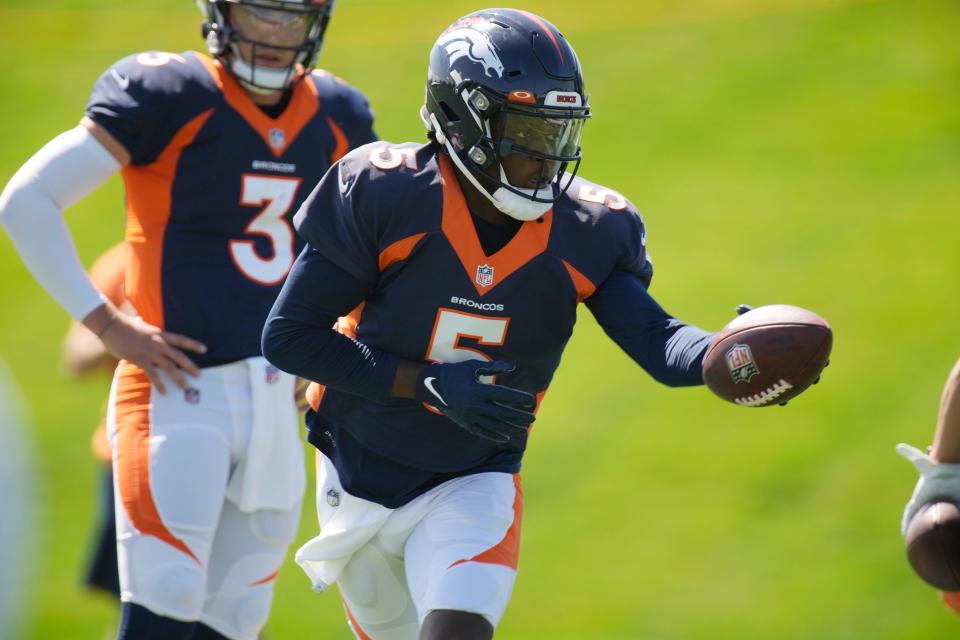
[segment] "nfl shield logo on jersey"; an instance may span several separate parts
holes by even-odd
[[[759,374],[759,370],[753,358],[750,346],[746,344],[736,343],[725,355],[726,362],[732,378],[736,384],[742,382],[747,383],[753,377]]]
[[[198,404],[200,401],[200,391],[193,387],[189,387],[184,390],[184,398],[187,403],[192,404]]]
[[[482,287],[490,286],[493,282],[494,278],[494,268],[486,264],[477,266],[476,277],[476,283]]]
[[[273,128],[269,130],[269,135],[270,145],[275,149],[279,149],[285,146],[285,134],[283,130],[278,128]]]

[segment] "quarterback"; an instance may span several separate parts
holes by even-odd
[[[94,333],[118,359],[107,415],[115,478],[122,639],[257,638],[268,617],[275,577],[296,530],[305,483],[292,377],[280,372],[261,357],[260,338],[263,322],[302,244],[293,231],[291,217],[328,167],[354,147],[375,141],[370,110],[363,95],[329,73],[313,70],[333,8],[333,0],[203,0],[204,33],[210,56],[194,53],[145,52],[126,57],[109,68],[96,83],[79,126],[54,138],[19,170],[0,197],[0,219],[32,274],[70,314]],[[83,271],[60,212],[121,171],[127,199],[125,294],[137,315],[125,315],[96,289]]]
[[[373,143],[352,151],[331,168],[294,217],[297,231],[307,242],[269,316],[263,335],[264,355],[279,368],[319,383],[309,388],[308,439],[318,450],[317,504],[321,533],[298,551],[297,559],[319,591],[337,583],[353,630],[359,638],[390,639],[490,638],[508,605],[518,565],[523,499],[519,472],[530,429],[573,330],[578,304],[585,303],[612,339],[657,380],[672,386],[702,385],[701,361],[713,335],[670,317],[646,292],[653,274],[643,220],[630,201],[617,192],[577,176],[582,129],[591,112],[576,53],[558,30],[544,19],[524,11],[493,9],[474,12],[448,27],[431,50],[423,116],[429,143]]]

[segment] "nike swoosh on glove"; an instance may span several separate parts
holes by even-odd
[[[525,436],[531,423],[535,420],[533,412],[536,406],[536,400],[533,394],[506,386],[481,382],[480,377],[507,373],[514,370],[514,365],[505,361],[488,362],[476,360],[454,363],[435,363],[427,365],[419,375],[416,384],[416,399],[436,409],[460,427],[472,434],[502,444]]]
[[[910,521],[917,511],[925,504],[944,500],[960,505],[960,464],[952,463],[938,463],[930,459],[928,455],[911,445],[900,443],[895,447],[898,453],[912,463],[921,474],[912,496],[905,508],[901,523],[901,533],[905,536]]]

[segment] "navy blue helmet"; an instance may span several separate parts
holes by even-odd
[[[551,23],[529,12],[510,9],[488,9],[475,12],[456,21],[441,34],[431,50],[425,101],[421,114],[429,131],[446,149],[460,171],[503,212],[523,221],[539,217],[560,198],[576,173],[581,157],[580,142],[583,124],[591,114],[577,55],[562,34]],[[501,162],[509,154],[521,154],[538,159],[544,180],[534,189],[510,184]]]

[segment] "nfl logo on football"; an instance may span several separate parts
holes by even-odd
[[[747,383],[753,377],[759,374],[759,370],[754,360],[749,346],[745,344],[736,343],[725,355],[726,362],[732,378],[736,384],[742,382]]]
[[[273,128],[269,130],[269,136],[270,144],[274,149],[278,149],[282,148],[285,144],[285,134],[283,130],[278,128]]]
[[[482,287],[490,286],[493,282],[494,278],[494,268],[486,264],[484,264],[477,267],[476,276],[476,283]]]

